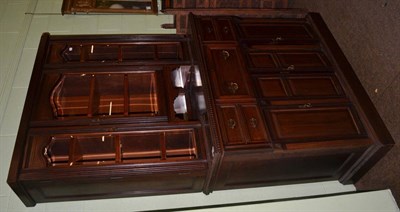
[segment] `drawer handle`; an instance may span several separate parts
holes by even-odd
[[[238,84],[235,82],[230,82],[228,87],[229,91],[233,94],[235,94],[239,88]]]
[[[234,129],[236,127],[236,123],[235,120],[231,119],[230,120],[229,118],[228,123],[229,128]]]
[[[228,51],[224,50],[221,52],[221,54],[224,59],[225,60],[226,60],[230,57],[230,53]]]
[[[279,43],[277,42],[282,41],[285,39],[279,36],[277,37],[272,39],[272,43]]]
[[[286,71],[291,71],[295,70],[295,66],[293,65],[289,65],[288,67],[282,69]]]
[[[313,107],[311,103],[307,103],[305,104],[297,106],[302,109],[311,108]]]
[[[252,117],[249,121],[250,121],[250,126],[253,128],[257,128],[258,123],[256,118]]]
[[[224,26],[223,30],[225,34],[228,34],[229,32],[229,28],[226,26]]]
[[[213,28],[207,27],[207,31],[210,35],[211,34],[213,30],[211,29]]]

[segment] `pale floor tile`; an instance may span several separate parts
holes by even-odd
[[[9,198],[7,212],[46,212],[45,205],[38,204],[34,207],[26,207],[21,201],[15,194],[16,193],[12,192]],[[71,212],[73,211],[72,209]]]
[[[28,88],[28,87],[33,69],[34,64],[36,56],[37,50],[36,48],[32,49],[25,49],[23,50],[19,65],[18,66],[17,72],[15,76],[13,84],[13,88]]]
[[[152,210],[173,208],[186,207],[190,207],[206,205],[211,205],[233,203],[254,201],[269,200],[307,196],[320,195],[325,194],[323,186],[319,183],[311,183],[307,184],[301,184],[281,186],[261,187],[262,188],[243,189],[219,191],[215,191],[209,195],[206,195],[200,192],[198,193],[171,195],[157,196],[126,198],[106,200],[101,200],[85,201],[85,211],[116,211],[120,212],[125,211],[131,211]]]
[[[147,32],[147,26],[148,28],[146,21],[146,16],[149,16],[147,15],[136,15],[132,16],[124,15],[122,17],[122,30],[124,33],[137,34],[143,34]],[[159,17],[160,19],[160,15],[155,17]]]
[[[0,210],[1,212],[5,212],[7,211],[9,198],[8,196],[0,196]]]
[[[54,0],[38,0],[37,3],[37,5],[35,9],[35,13],[49,13],[53,12],[53,4]],[[61,6],[60,9],[61,11]]]
[[[18,32],[24,20],[25,14],[25,13],[28,7],[28,3],[8,3],[5,9],[4,15],[3,15],[1,20],[0,21],[1,25],[0,26],[0,32]]]
[[[150,33],[169,33],[165,31],[172,31],[161,28],[161,25],[167,23],[172,23],[174,22],[170,20],[172,16],[168,15],[162,15],[156,16],[146,15],[145,17],[146,31],[148,31]],[[172,29],[173,33],[175,33],[176,29]]]
[[[353,184],[344,185],[342,184],[338,181],[326,181],[328,182],[323,182],[321,183],[325,190],[327,194],[340,193],[349,192],[353,192],[357,190]]]
[[[5,196],[9,196],[11,192],[10,188],[6,182],[12,154],[14,147],[16,136],[0,136],[0,188],[0,196],[4,197]]]
[[[57,15],[53,15],[50,17],[49,24],[48,29],[47,29],[50,33],[57,34],[67,34],[72,32],[74,16],[70,15],[63,15],[65,16]]]
[[[122,15],[101,15],[99,16],[98,17],[98,32],[103,33],[103,32],[110,33],[110,32],[115,33],[113,32],[117,33],[121,32],[122,29],[121,24],[122,19]],[[138,21],[140,21],[139,19]]]
[[[72,212],[70,211],[77,212],[83,212],[84,210],[84,201],[75,201],[71,202],[66,202],[50,203],[42,204],[45,205],[46,212]]]
[[[12,32],[10,33],[5,33],[1,32],[0,35],[0,73],[2,74],[6,72],[4,71],[8,71],[8,67],[10,66],[10,62],[11,62],[13,58],[12,59],[13,54],[10,52],[14,52],[14,48],[18,39],[19,33]],[[4,79],[3,76],[2,79]],[[1,83],[0,86],[2,85]]]
[[[73,28],[72,30],[74,34],[94,34],[97,32],[98,18],[97,16],[85,15],[75,15],[75,17],[73,21]]]
[[[19,125],[20,119],[21,117],[24,104],[27,91],[27,88],[13,88],[10,95],[5,114],[3,121],[4,125],[3,123],[0,130],[0,136],[5,136],[16,135]]]
[[[43,32],[49,32],[48,28],[49,22],[52,16],[46,15],[34,15],[26,38],[24,49],[25,48],[38,48],[38,43],[39,45],[40,38]]]

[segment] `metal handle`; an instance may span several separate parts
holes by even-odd
[[[224,50],[221,52],[221,54],[224,59],[225,60],[226,60],[230,57],[230,53],[228,51]]]
[[[280,41],[283,41],[285,39],[279,36],[277,37],[272,39],[272,43],[276,43]]]
[[[250,121],[250,126],[253,128],[257,128],[258,123],[256,118],[252,117],[251,119],[250,117],[249,123]]]
[[[223,30],[225,34],[228,34],[229,32],[229,28],[226,26],[224,26]]]
[[[233,94],[235,94],[239,88],[238,84],[235,82],[230,82],[228,86],[229,91]]]
[[[282,69],[286,71],[291,71],[295,70],[295,66],[293,65],[289,65],[288,67]]]
[[[302,109],[308,108],[312,108],[313,107],[311,103],[307,103],[305,104],[297,106]]]
[[[229,118],[228,123],[229,128],[234,129],[236,127],[236,123],[235,120],[231,119],[230,120]]]
[[[212,33],[212,28],[208,27],[207,26],[207,31],[209,34]]]

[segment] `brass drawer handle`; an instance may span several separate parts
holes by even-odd
[[[297,106],[302,109],[311,108],[313,107],[311,103],[307,103],[305,104]]]
[[[225,60],[226,60],[230,57],[230,53],[228,51],[224,50],[221,52],[221,54],[224,59]]]
[[[235,82],[230,82],[228,86],[229,91],[233,94],[235,94],[239,88],[238,84]]]
[[[230,120],[229,118],[228,123],[229,128],[234,129],[236,127],[236,123],[235,120],[231,119]]]
[[[275,44],[279,42],[279,41],[283,41],[285,39],[280,36],[277,37],[272,39],[272,43]]]
[[[210,34],[211,34],[213,30],[212,29],[212,28],[208,26],[207,28],[207,32]]]
[[[252,117],[249,121],[250,122],[250,126],[253,128],[257,128],[258,123],[256,118]]]
[[[295,66],[293,65],[289,65],[288,67],[282,69],[286,71],[291,71],[295,70]]]
[[[223,30],[225,34],[228,34],[229,32],[229,28],[226,26],[224,26]]]

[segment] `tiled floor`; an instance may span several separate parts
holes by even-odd
[[[325,194],[352,191],[356,190],[353,185],[344,186],[335,181],[294,185],[227,191],[219,191],[207,196],[202,193],[118,199],[39,204],[33,208],[26,208],[6,184],[6,180],[13,147],[15,140],[30,77],[40,36],[44,32],[49,32],[53,34],[126,33],[173,33],[173,31],[160,29],[160,23],[172,23],[172,17],[160,15],[159,16],[139,15],[130,16],[124,15],[92,15],[60,16],[59,11],[61,0],[0,0],[0,72],[0,158],[0,211],[46,211],[50,212],[59,211],[128,211],[180,207],[232,202],[264,200]]]

